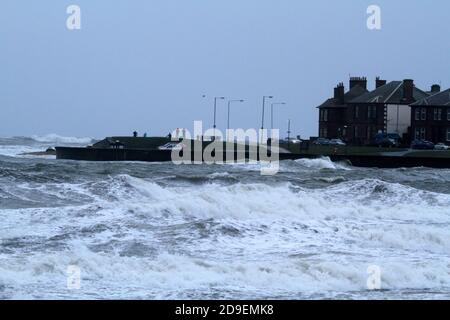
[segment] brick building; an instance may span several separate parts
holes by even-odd
[[[439,86],[435,85],[433,91],[435,93],[428,97],[419,100],[411,105],[411,127],[414,139],[423,139],[437,143],[450,143],[450,89],[440,92]]]
[[[355,98],[368,92],[367,87],[367,78],[352,77],[354,78],[350,78],[349,87],[349,91],[345,92],[345,88],[343,83],[339,83],[334,89],[334,93],[333,97],[327,100],[321,105],[318,107],[319,111],[319,137],[331,139],[338,138],[344,138],[346,135],[348,102]]]
[[[419,89],[414,86],[414,81],[409,79],[402,81],[393,81],[388,83],[377,78],[376,89],[349,101],[347,111],[347,115],[348,127],[346,139],[350,144],[357,145],[364,145],[370,143],[377,133],[381,133],[398,134],[405,141],[410,141],[411,113],[410,104],[429,96],[429,94]]]
[[[367,90],[367,79],[362,77],[352,77],[350,81],[350,87],[347,93],[342,82],[334,90],[334,96],[319,106],[319,137],[331,139],[340,138],[353,145],[368,145],[378,133],[398,134],[407,143],[415,137],[415,132],[412,128],[412,105],[419,102],[425,104],[430,102],[445,104],[444,95],[436,96],[440,89],[438,85],[433,85],[430,92],[426,92],[416,87],[413,80],[394,81],[388,82],[379,78],[375,80],[375,88],[372,92]],[[414,125],[421,130],[425,123],[419,122]],[[432,100],[426,100],[430,95],[436,97]],[[436,112],[443,112],[444,106],[440,105],[441,111]],[[442,126],[447,125],[442,122]],[[442,135],[444,131],[438,133]]]

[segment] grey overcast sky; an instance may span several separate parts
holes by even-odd
[[[203,120],[205,125],[212,126],[213,97],[218,95],[247,100],[243,105],[234,105],[232,112],[232,127],[258,128],[260,124],[262,95],[275,95],[275,101],[288,102],[287,106],[277,107],[275,125],[285,132],[287,119],[291,117],[295,134],[306,136],[317,134],[317,105],[332,95],[333,87],[342,80],[348,85],[348,76],[367,76],[372,89],[377,75],[388,80],[415,79],[417,87],[427,89],[435,82],[450,87],[450,24],[448,18],[450,4],[449,0],[371,0],[316,0],[312,1],[286,0],[46,0],[37,1],[1,0],[0,8],[0,136],[42,135],[52,133],[68,136],[87,136],[100,138],[108,135],[129,134],[134,130],[151,135],[164,135],[176,127],[192,128],[193,120]],[[66,8],[72,4],[81,6],[82,30],[70,31],[66,28]],[[372,4],[380,5],[382,12],[382,30],[371,31],[366,27],[367,7]],[[226,127],[226,103],[220,102],[218,109],[218,128]]]

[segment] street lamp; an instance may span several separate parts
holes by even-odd
[[[214,123],[213,127],[214,137],[214,141],[216,137],[216,121],[217,105],[217,101],[218,99],[223,100],[225,100],[225,97],[215,97],[214,100]]]
[[[263,132],[264,128],[265,112],[265,103],[266,99],[271,99],[274,97],[272,96],[263,96],[262,114],[262,118],[261,133],[261,144],[263,141],[263,136],[264,136]]]
[[[272,131],[274,127],[273,122],[273,107],[277,105],[286,105],[286,103],[285,102],[282,102],[278,103],[272,103],[271,106],[271,129]]]
[[[261,128],[263,131],[264,127],[265,113],[265,103],[266,99],[271,99],[274,97],[272,96],[263,96],[263,100],[262,113],[262,124]]]

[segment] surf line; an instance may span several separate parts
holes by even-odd
[[[175,314],[178,315],[196,315],[203,316],[203,318],[206,318],[208,315],[210,307],[189,307],[184,304],[180,307],[176,307]]]

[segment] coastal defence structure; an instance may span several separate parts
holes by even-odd
[[[344,162],[357,167],[391,168],[412,167],[450,168],[450,151],[436,152],[432,151],[395,148],[362,147],[342,146],[324,146],[314,145],[307,141],[299,141],[297,142],[281,142],[277,150],[263,149],[251,149],[249,145],[243,145],[245,152],[239,153],[236,148],[231,155],[223,152],[223,157],[218,161],[229,162],[244,162],[261,160],[260,155],[265,154],[278,153],[274,158],[282,160],[313,159],[327,157],[333,161]],[[56,147],[56,157],[60,160],[95,161],[123,161],[162,162],[172,162],[172,150],[161,150],[161,146],[170,143],[171,139],[159,137],[152,138],[130,137],[109,137],[91,146],[83,148],[67,147]],[[192,150],[189,156],[192,161],[204,162],[203,152],[211,142],[202,142],[202,147],[199,154]],[[224,142],[223,150],[230,150]]]
[[[178,139],[175,141],[168,137],[108,137],[88,147],[55,147],[57,159],[89,161],[133,161],[156,162],[177,162],[181,161],[186,163],[191,162],[236,162],[281,160],[292,159],[293,155],[288,149],[277,145],[272,147],[271,143],[261,145],[257,144],[217,141],[209,141],[186,139]]]

